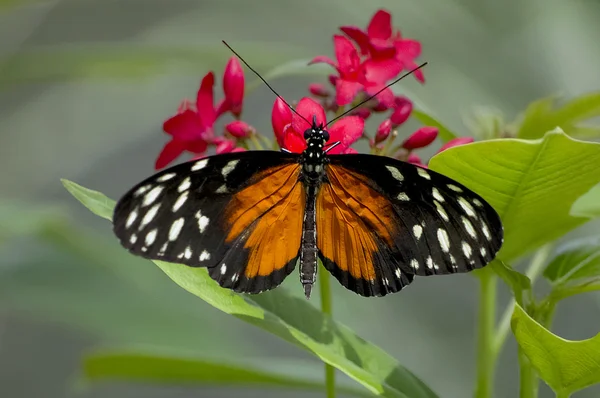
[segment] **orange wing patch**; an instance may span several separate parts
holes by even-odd
[[[234,195],[225,212],[225,219],[230,228],[225,241],[231,242],[250,227],[250,232],[244,244],[245,248],[249,249],[249,257],[244,274],[248,278],[259,276],[266,276],[282,268],[298,255],[301,243],[302,225],[305,202],[305,195],[303,186],[298,180],[300,169],[298,164],[283,166],[275,170],[270,170],[256,177],[256,183],[250,185]]]
[[[317,244],[323,256],[334,262],[339,268],[350,273],[353,278],[373,281],[376,277],[374,255],[378,250],[375,236],[379,237],[389,245],[393,247],[393,240],[392,235],[397,227],[392,206],[389,201],[366,183],[361,177],[346,169],[330,165],[327,168],[327,175],[330,183],[323,184],[318,195],[317,204]]]

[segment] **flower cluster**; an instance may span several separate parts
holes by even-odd
[[[412,151],[430,145],[438,136],[438,129],[430,126],[421,127],[398,145],[392,144],[398,135],[398,129],[410,118],[414,104],[404,96],[396,96],[387,85],[403,73],[417,68],[416,60],[421,52],[421,44],[416,40],[404,38],[397,29],[393,29],[390,12],[379,9],[372,18],[366,29],[353,26],[340,27],[342,34],[333,35],[335,61],[327,56],[317,56],[310,63],[324,63],[332,66],[335,71],[328,78],[330,86],[319,83],[311,83],[308,88],[311,96],[302,98],[296,104],[293,112],[282,98],[277,98],[272,106],[271,121],[277,146],[299,154],[307,147],[302,133],[309,127],[307,121],[316,117],[317,122],[327,126],[330,136],[329,143],[340,142],[329,154],[345,154],[358,152],[351,146],[361,138],[368,140],[372,153],[390,156],[424,166],[423,161]],[[215,76],[211,71],[203,77],[195,102],[183,100],[175,115],[164,122],[163,129],[171,138],[158,156],[155,167],[159,170],[171,163],[183,153],[188,152],[197,158],[204,156],[211,146],[217,154],[254,149],[274,148],[268,140],[242,119],[245,77],[243,69],[236,57],[232,57],[225,67],[222,84],[224,98],[215,105],[214,96]],[[365,121],[376,114],[387,114],[372,137],[365,133]],[[230,113],[234,120],[225,124],[222,134],[215,133],[215,124],[219,118]],[[453,146],[471,142],[472,138],[459,138],[445,144],[440,151]],[[426,80],[421,69],[413,71],[413,75],[421,84]],[[328,125],[327,112],[333,115],[329,120],[346,112],[350,112]]]

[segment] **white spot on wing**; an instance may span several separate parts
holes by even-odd
[[[433,197],[440,202],[444,202],[444,199],[438,189],[434,187],[432,190]]]
[[[485,248],[483,246],[480,250],[480,252],[481,256],[485,258],[487,254],[487,252]]]
[[[472,253],[472,250],[469,244],[468,243],[463,241],[462,244],[462,248],[463,252],[467,258],[471,257]]]
[[[176,176],[176,174],[174,173],[168,173],[163,175],[158,178],[157,179],[158,182],[164,182],[169,180]]]
[[[423,229],[424,228],[419,225],[414,225],[413,228],[413,233],[415,237],[416,237],[418,241],[422,235]]]
[[[227,188],[226,184],[221,185],[215,192],[218,193],[226,193],[228,192],[228,188]]]
[[[125,227],[127,228],[131,227],[131,226],[136,219],[138,214],[137,209],[137,208],[130,213],[126,221],[126,223]]]
[[[475,205],[479,207],[483,207],[483,203],[478,199],[477,198],[473,198],[472,201]]]
[[[146,206],[151,204],[157,199],[161,192],[162,192],[163,188],[162,186],[156,186],[146,194],[143,201],[142,206]]]
[[[466,217],[462,216],[461,215],[461,219],[465,228],[467,232],[472,238],[477,239],[476,231],[475,230],[472,224]]]
[[[137,240],[137,236],[134,234],[133,233],[130,237],[130,241],[129,239],[130,244],[135,244]]]
[[[481,222],[482,226],[482,230],[484,234],[484,235],[488,241],[491,241],[491,235],[487,225],[484,221]]]
[[[220,271],[221,275],[224,275],[226,272],[227,268],[225,263],[224,262],[221,266]]]
[[[178,192],[180,192],[180,193],[189,189],[191,185],[191,179],[189,176],[185,178],[178,187]]]
[[[180,195],[174,204],[172,208],[173,213],[174,212],[178,211],[181,207],[186,201],[188,197],[188,191],[185,191]]]
[[[190,246],[187,246],[184,252],[184,256],[186,259],[190,259],[192,255],[193,254]]]
[[[239,278],[239,274],[237,273],[236,273],[232,275],[231,280],[232,282],[236,282]]]
[[[448,184],[447,187],[454,191],[460,193],[464,191],[459,187],[455,185],[451,184]]]
[[[207,166],[208,160],[209,159],[202,159],[197,162],[191,167],[191,171],[197,171],[202,169]]]
[[[149,209],[142,219],[138,229],[140,230],[142,229],[153,220],[157,213],[161,205],[160,202]]]
[[[211,259],[210,258],[210,253],[209,253],[205,250],[203,250],[200,255],[199,257],[199,261],[203,261]]]
[[[182,217],[173,222],[173,223],[170,228],[168,237],[170,241],[175,241],[178,237],[182,229],[185,222],[185,219]]]
[[[425,179],[430,180],[431,178],[427,171],[425,169],[418,167],[417,168],[417,172],[421,177]]]
[[[139,188],[134,192],[134,196],[138,196],[148,191],[151,187],[151,185],[144,185]]]
[[[437,232],[437,237],[441,247],[444,252],[448,253],[450,248],[450,243],[448,235],[446,231],[446,230],[440,228]]]
[[[433,269],[434,267],[433,260],[431,256],[429,256],[426,260],[426,264],[429,269]]]
[[[202,215],[200,210],[196,213],[195,217],[196,217],[198,221],[198,225],[200,232],[202,234],[208,225],[210,220],[208,217]]]
[[[398,268],[395,270],[395,274],[398,279],[402,278],[401,277],[401,270],[402,269]]]
[[[147,234],[145,238],[145,242],[146,246],[151,246],[154,242],[156,238],[157,234],[157,230],[156,228],[147,233]]]
[[[229,162],[224,166],[221,172],[222,172],[223,177],[226,177],[235,167],[238,163],[240,161],[236,159]]]
[[[410,199],[406,193],[402,192],[401,192],[397,195],[397,199],[403,201],[409,201]]]
[[[460,206],[461,206],[468,216],[472,217],[476,217],[476,215],[475,211],[471,205],[463,197],[459,197],[458,202]]]
[[[436,207],[436,209],[439,214],[445,221],[449,221],[449,218],[446,212],[440,203],[434,200],[434,203]]]
[[[417,270],[419,269],[419,264],[418,260],[414,259],[413,258],[410,262],[410,265],[412,269],[416,271]]]
[[[165,242],[161,247],[158,253],[156,253],[160,256],[162,256],[164,255],[168,245],[168,242]]]
[[[403,181],[404,179],[404,177],[397,168],[392,166],[386,165],[385,167],[389,170],[393,178],[399,181]]]

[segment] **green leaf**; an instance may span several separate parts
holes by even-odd
[[[588,239],[564,250],[556,256],[544,270],[544,277],[550,281],[553,286],[551,294],[552,299],[556,300],[577,294],[590,291],[600,290],[600,238]]]
[[[598,184],[590,189],[590,190],[581,196],[576,200],[571,208],[571,215],[576,216],[593,218],[600,217],[600,184]]]
[[[523,302],[522,296],[524,291],[531,291],[531,280],[525,275],[513,269],[500,260],[496,259],[492,262],[491,266],[493,270],[511,289],[515,297],[516,303],[522,304]]]
[[[411,115],[425,125],[437,127],[439,131],[439,136],[442,141],[445,142],[449,141],[459,136],[459,135],[453,132],[439,121],[439,120],[421,110],[413,109]]]
[[[85,188],[75,183],[65,179],[61,179],[63,186],[77,199],[86,207],[95,214],[108,220],[112,220],[112,212],[115,204],[114,200],[107,198],[103,193]]]
[[[522,138],[537,138],[542,137],[545,133],[558,127],[570,133],[573,136],[589,137],[589,133],[596,133],[600,130],[587,126],[579,126],[580,122],[600,116],[600,92],[595,92],[586,94],[571,100],[560,107],[556,107],[556,97],[543,98],[530,104],[523,115],[521,123],[517,133],[517,137]]]
[[[169,277],[182,287],[223,312],[230,314],[272,333],[289,342],[312,353],[323,361],[337,368],[376,394],[392,397],[436,397],[435,393],[382,349],[362,339],[346,327],[336,322],[316,309],[303,298],[295,297],[282,288],[252,296],[241,295],[220,287],[208,274],[206,269],[188,267],[178,264],[154,261]],[[72,190],[80,195],[75,197],[92,211],[106,218],[112,211],[104,206],[111,201],[107,198],[99,200],[98,193],[78,186],[74,183],[69,184],[80,188]],[[84,193],[92,193],[88,198]]]
[[[500,213],[505,231],[505,240],[498,257],[508,263],[520,256],[563,235],[567,232],[586,222],[588,218],[574,217],[569,214],[574,201],[600,181],[600,144],[575,140],[558,130],[547,134],[541,139],[536,140],[504,139],[479,142],[464,146],[455,147],[434,156],[430,162],[431,169],[442,173],[462,183],[484,197]]]
[[[198,358],[187,355],[167,354],[139,351],[124,350],[120,351],[94,353],[86,357],[84,364],[84,373],[87,379],[92,381],[113,380],[138,381],[166,384],[190,384],[255,387],[273,387],[320,391],[325,391],[320,366],[316,363],[308,363],[297,361],[283,361],[271,358],[260,361],[237,360],[233,362],[225,362],[221,359]],[[337,392],[356,397],[373,397],[368,392],[337,384]]]
[[[515,305],[511,323],[513,332],[520,347],[540,376],[556,393],[566,396],[574,392],[600,382],[600,334],[590,339],[579,341],[566,340],[550,332],[528,315],[519,305]]]

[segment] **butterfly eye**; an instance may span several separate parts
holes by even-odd
[[[328,140],[329,142],[330,136],[329,132],[325,130],[321,130],[323,137],[326,143]]]
[[[309,139],[312,134],[313,130],[311,129],[307,129],[306,131],[305,129],[304,135],[304,139],[307,140]]]

